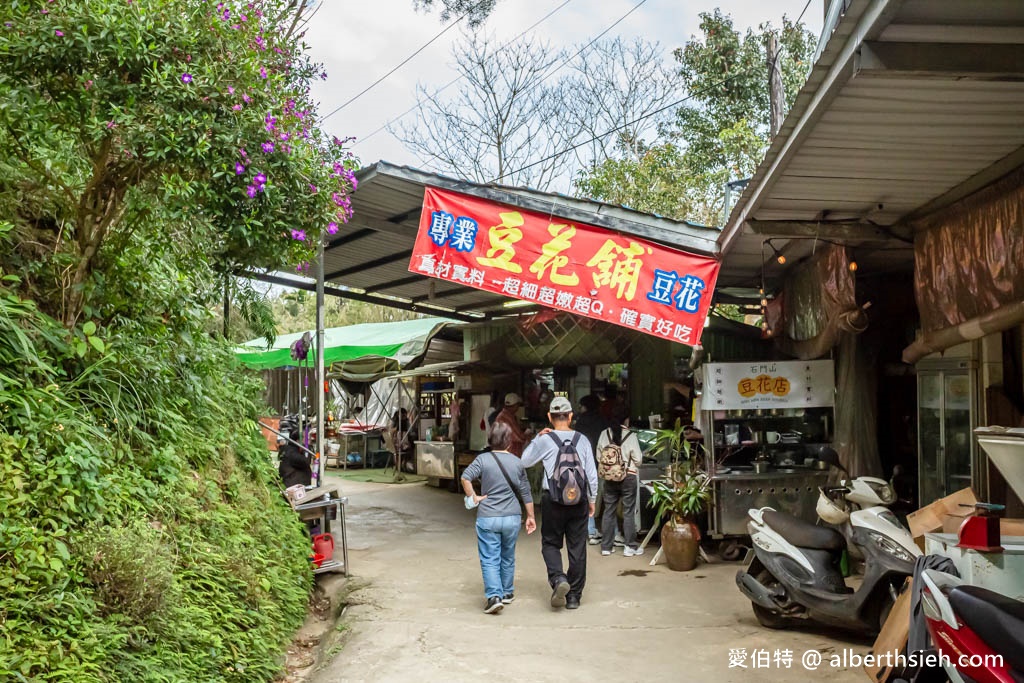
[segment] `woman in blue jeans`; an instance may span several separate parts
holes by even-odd
[[[488,440],[491,450],[481,454],[466,468],[461,477],[462,485],[467,497],[477,506],[476,530],[486,603],[484,611],[489,614],[497,614],[514,599],[515,548],[525,506],[527,534],[532,533],[536,528],[533,503],[526,473],[519,458],[508,451],[512,438],[511,428],[502,422],[495,422],[488,430]],[[475,479],[481,481],[481,495],[476,495],[472,483]]]

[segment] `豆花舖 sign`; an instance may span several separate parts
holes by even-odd
[[[705,364],[705,375],[703,391],[703,410],[791,408],[834,407],[834,366],[831,360],[758,362],[744,363],[715,363]]]
[[[426,187],[421,220],[409,271],[596,319],[688,345],[699,344],[720,264],[715,258],[690,254],[594,226],[431,187]]]

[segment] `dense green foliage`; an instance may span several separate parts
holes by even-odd
[[[674,52],[688,101],[678,110],[676,120],[662,130],[661,139],[649,146],[639,158],[611,159],[583,172],[576,185],[580,191],[589,196],[672,217],[693,220],[709,225],[722,223],[724,183],[751,175],[765,155],[769,139],[769,119],[768,72],[765,41],[768,32],[776,33],[780,47],[779,62],[787,108],[791,106],[809,71],[815,38],[801,26],[783,17],[781,29],[768,26],[742,34],[734,27],[732,18],[718,10],[701,14],[701,34]]]
[[[347,218],[352,163],[340,145],[323,137],[316,128],[307,86],[319,73],[292,32],[302,19],[286,0],[220,4],[198,0],[57,0],[53,2],[11,0],[0,12],[0,681],[266,681],[280,670],[285,646],[304,616],[311,581],[308,536],[285,502],[255,422],[260,387],[237,367],[227,342],[210,335],[213,308],[235,268],[296,266],[309,258],[318,239]]]

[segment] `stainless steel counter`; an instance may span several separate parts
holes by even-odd
[[[782,468],[759,474],[750,471],[716,474],[711,477],[713,497],[711,509],[709,534],[714,537],[730,535],[743,535],[747,533],[748,510],[766,507],[791,514],[812,523],[817,521],[815,507],[819,493],[818,488],[826,484],[829,472],[805,468]]]

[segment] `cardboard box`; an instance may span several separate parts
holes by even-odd
[[[905,651],[909,633],[912,590],[910,590],[912,577],[907,577],[902,591],[892,608],[871,650],[872,654],[883,655],[887,653],[893,653],[892,659],[893,663],[897,662],[896,655]],[[894,670],[894,666],[884,666],[886,660],[882,658],[881,663],[872,660],[871,666],[865,665],[864,670],[868,677],[879,683],[887,681],[900,672]]]
[[[962,505],[972,506],[978,502],[971,488],[965,488],[936,501],[908,515],[907,522],[911,534],[916,540],[922,538],[926,533],[941,532],[947,523],[955,525],[952,533],[956,532],[965,517],[971,514],[973,510]]]

